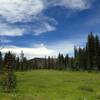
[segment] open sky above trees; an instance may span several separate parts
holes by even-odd
[[[74,45],[82,47],[86,44],[86,38],[88,33],[92,32],[95,34],[100,35],[100,0],[0,0],[0,37],[2,41],[2,43],[0,43],[0,45],[4,46],[4,50],[3,48],[2,52],[10,51],[9,50],[14,52],[19,55],[22,49],[23,51],[28,58],[38,57],[42,57],[50,55],[51,56],[57,56],[59,52],[61,52],[65,54],[68,53],[73,56],[74,49]]]

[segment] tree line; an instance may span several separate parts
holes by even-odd
[[[92,32],[88,35],[88,36],[87,40],[86,45],[84,48],[78,47],[80,48],[74,47],[74,57],[69,57],[69,55],[67,54],[64,56],[63,54],[59,53],[57,58],[52,57],[48,56],[50,57],[40,58],[36,58],[29,60],[28,61],[26,57],[24,57],[24,54],[22,50],[20,57],[16,57],[16,55],[11,52],[7,52],[4,57],[2,57],[2,53],[0,51],[0,70],[2,70],[5,65],[7,59],[9,59],[9,56],[13,56],[13,61],[12,59],[13,64],[12,67],[13,65],[13,70],[18,71],[24,71],[36,69],[49,69],[66,70],[70,70],[85,71],[85,70],[88,71],[97,70],[95,71],[100,71],[100,41],[98,36],[97,35],[93,35]]]
[[[88,36],[87,42],[85,47],[83,48],[79,48],[81,47],[77,48],[75,46],[74,51],[74,56],[75,54],[74,61],[74,65],[77,70],[86,70],[90,71],[95,70],[96,71],[100,71],[100,41],[98,36],[96,34],[95,37],[92,33],[92,31]]]

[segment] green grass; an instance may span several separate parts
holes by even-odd
[[[100,100],[100,73],[96,73],[78,72],[72,72],[58,71],[36,70],[38,71],[22,72],[18,72],[16,73],[17,77],[18,84],[17,87],[16,92],[12,93],[4,93],[0,91],[0,100]]]

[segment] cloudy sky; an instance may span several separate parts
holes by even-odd
[[[73,56],[73,49],[74,45],[83,47],[85,45],[86,39],[88,33],[92,32],[99,35],[100,31],[100,0],[0,0],[0,35],[1,41],[0,46],[4,46],[4,48],[2,52],[10,51],[9,50],[19,55],[22,49],[23,51],[28,58],[37,57],[42,57],[50,55],[51,56],[56,56],[60,52],[65,54],[68,53]]]

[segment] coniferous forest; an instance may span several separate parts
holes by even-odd
[[[88,36],[86,44],[84,48],[78,47],[78,49],[75,45],[74,50],[74,57],[69,57],[69,55],[67,54],[64,56],[63,54],[59,53],[57,58],[50,57],[50,55],[47,59],[46,57],[44,58],[36,58],[29,60],[28,61],[26,57],[24,57],[24,53],[22,51],[20,57],[16,57],[16,54],[14,54],[10,51],[5,54],[3,58],[2,53],[1,51],[0,54],[0,70],[2,73],[2,70],[7,69],[4,67],[8,64],[10,64],[11,68],[16,71],[26,71],[36,69],[49,69],[60,70],[64,70],[68,71],[66,70],[79,71],[100,71],[100,41],[98,36],[97,35],[93,35],[92,32],[88,35]]]

